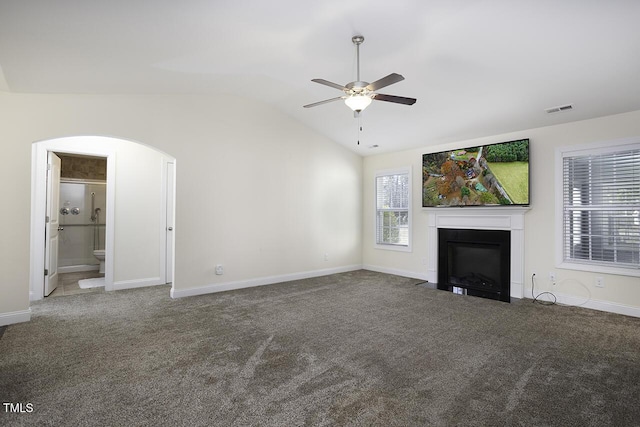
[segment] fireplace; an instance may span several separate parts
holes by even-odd
[[[490,230],[456,229],[440,228],[438,232],[438,289],[498,300],[510,303],[510,266],[511,240],[510,231],[500,230]]]
[[[525,207],[466,207],[464,208],[427,208],[427,255],[426,261],[427,269],[426,280],[435,285],[439,282],[440,272],[439,247],[439,231],[443,229],[509,231],[510,235],[509,281],[510,291],[510,298],[524,298],[524,235],[525,215],[529,208]]]

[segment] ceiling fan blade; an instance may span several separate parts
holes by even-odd
[[[336,101],[341,100],[344,98],[342,97],[337,97],[335,98],[329,99],[317,102],[310,104],[305,105],[302,107],[307,108],[314,107],[320,105]]]
[[[374,82],[369,84],[366,88],[371,91],[375,91],[382,88],[401,81],[405,78],[401,75],[396,73],[392,73],[387,76],[380,79]]]
[[[380,94],[374,94],[373,97],[374,100],[390,102],[402,104],[407,105],[413,105],[418,100],[414,98],[403,97],[390,95]]]
[[[347,90],[344,86],[328,81],[324,79],[312,79],[311,81],[321,84],[338,89],[339,90],[345,91]]]

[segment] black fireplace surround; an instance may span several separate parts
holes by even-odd
[[[448,229],[442,228],[438,232],[438,283],[437,288],[442,290],[453,291],[454,287],[461,289],[467,294],[506,302],[510,302],[510,231],[494,230]]]

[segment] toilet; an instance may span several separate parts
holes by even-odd
[[[99,269],[99,273],[105,274],[105,251],[106,250],[102,249],[100,250],[94,250],[93,253],[95,257],[99,260],[100,264]]]

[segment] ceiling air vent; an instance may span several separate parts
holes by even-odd
[[[573,106],[570,104],[566,104],[568,105],[565,105],[549,108],[544,111],[549,114],[556,113],[565,111],[569,111],[573,109]]]

